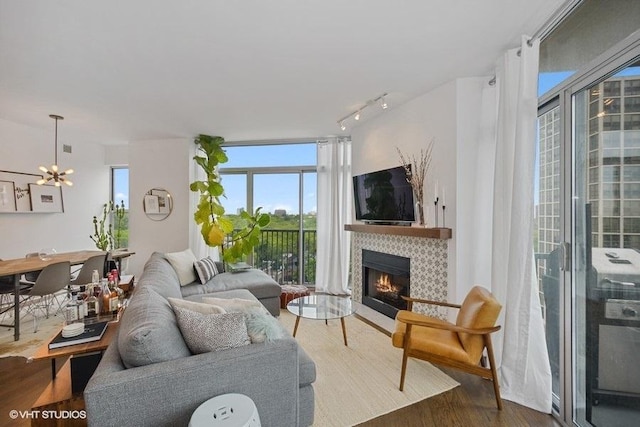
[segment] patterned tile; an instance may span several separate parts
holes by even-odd
[[[351,240],[352,244],[352,261],[351,276],[352,296],[354,301],[362,303],[362,250],[365,249],[410,258],[410,297],[420,298],[446,302],[448,291],[447,271],[448,265],[448,249],[447,240],[418,237],[352,232]],[[418,304],[413,307],[415,311],[440,318],[446,320],[446,309]]]

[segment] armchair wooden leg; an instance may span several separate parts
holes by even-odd
[[[399,389],[401,391],[403,391],[404,383],[405,379],[406,369],[408,357],[406,350],[406,349],[403,352],[403,357],[402,361],[401,374]]]
[[[499,388],[498,377],[497,372],[495,366],[495,362],[492,345],[491,339],[489,335],[485,335],[484,337],[487,350],[492,377],[495,396],[498,409],[502,411],[502,403]]]

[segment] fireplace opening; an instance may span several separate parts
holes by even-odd
[[[401,296],[409,296],[410,282],[410,258],[362,249],[362,264],[363,272],[362,276],[363,298],[362,303],[391,318],[395,318],[397,311],[407,309],[407,303]]]

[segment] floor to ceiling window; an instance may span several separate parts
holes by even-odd
[[[545,326],[552,376],[553,409],[556,416],[567,425],[607,427],[633,425],[640,415],[640,378],[636,367],[640,348],[640,273],[640,66],[640,35],[637,24],[640,20],[640,3],[627,1],[613,2],[585,0],[579,8],[542,43],[541,50],[536,189],[536,223],[534,239],[537,272],[544,309]]]
[[[316,165],[316,142],[281,143],[271,142],[267,143],[244,145],[226,145],[225,149],[229,160],[220,171],[226,197],[223,202],[227,214],[239,227],[242,221],[238,213],[242,208],[251,212],[258,208],[271,215],[271,223],[262,230],[260,244],[255,249],[249,262],[268,273],[281,284],[315,284],[316,228],[317,194]]]

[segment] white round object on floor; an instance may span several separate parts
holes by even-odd
[[[254,403],[248,396],[234,393],[217,396],[206,401],[199,406],[193,413],[189,423],[189,427],[261,427],[259,415],[256,407]]]

